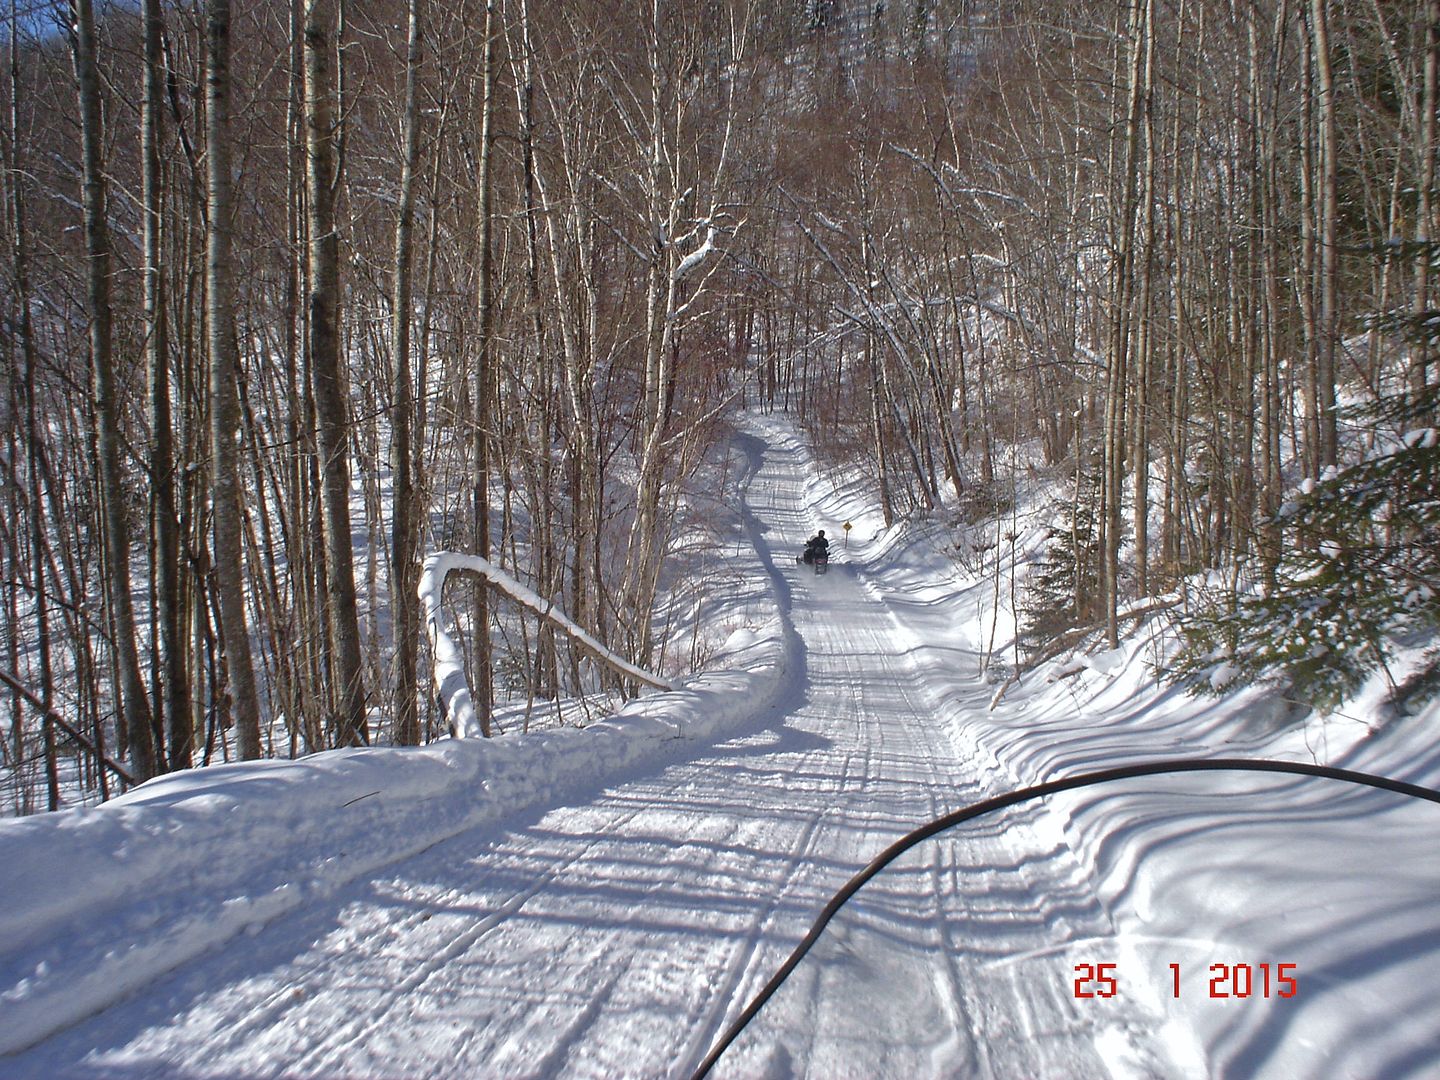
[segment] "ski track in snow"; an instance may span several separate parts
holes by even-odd
[[[833,892],[883,847],[933,817],[995,792],[997,761],[967,730],[956,710],[984,710],[993,689],[965,675],[977,657],[927,650],[924,625],[839,551],[824,578],[795,565],[792,553],[815,523],[807,502],[808,453],[782,422],[755,418],[737,443],[750,462],[746,518],[784,616],[790,663],[788,690],[750,732],[604,789],[588,804],[533,812],[462,833],[292,912],[217,951],[191,961],[119,1004],[0,1064],[6,1078],[684,1076],[783,959]],[[1073,965],[1117,956],[1116,924],[1052,810],[1019,808],[919,846],[875,880],[840,914],[798,970],[720,1062],[717,1076],[916,1077],[1143,1077],[1205,1075],[1203,1061],[1175,1061],[1163,1004],[1132,993],[1125,1001],[1075,1001]]]

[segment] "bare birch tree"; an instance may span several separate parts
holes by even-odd
[[[333,102],[332,54],[336,32],[335,0],[306,0],[304,25],[306,158],[309,256],[308,339],[310,369],[321,476],[322,515],[326,565],[325,603],[329,614],[330,673],[336,742],[342,746],[368,743],[350,516],[349,419],[339,324],[339,239],[335,223],[337,131]]]
[[[91,0],[75,0],[73,45],[82,133],[83,203],[87,274],[87,309],[93,384],[93,403],[97,461],[103,504],[106,598],[118,676],[117,689],[132,770],[137,779],[144,780],[157,772],[156,742],[138,654],[138,637],[131,595],[130,534],[123,473],[123,442],[119,425],[118,382],[113,354],[111,298],[111,256],[103,146],[104,140],[100,80],[96,57],[96,30]]]
[[[391,463],[392,476],[391,597],[395,645],[393,667],[395,742],[412,746],[420,741],[417,705],[417,644],[420,630],[416,589],[419,578],[419,534],[412,443],[415,406],[414,379],[410,362],[413,284],[413,232],[415,197],[415,174],[418,162],[420,129],[418,82],[422,58],[422,0],[409,0],[400,186],[395,233],[391,343],[392,366]]]
[[[236,725],[238,754],[245,760],[262,755],[259,708],[246,607],[240,476],[238,363],[232,254],[234,224],[230,140],[230,106],[231,6],[229,0],[208,0],[206,11],[207,72],[206,117],[207,241],[206,267],[207,299],[206,323],[210,357],[211,459],[214,544],[213,564],[220,611],[220,631]]]
[[[183,624],[181,535],[176,510],[175,458],[169,371],[169,336],[164,289],[162,133],[165,105],[163,36],[164,18],[161,0],[145,0],[143,10],[145,70],[141,125],[143,284],[143,316],[145,326],[151,436],[149,467],[151,487],[155,620],[159,625],[153,679],[161,688],[156,700],[168,744],[167,762],[169,769],[189,768],[193,759],[193,734]]]
[[[476,311],[478,336],[471,399],[471,458],[473,505],[472,528],[476,554],[487,559],[491,556],[490,485],[492,430],[491,404],[494,393],[494,320],[492,233],[495,58],[495,44],[498,31],[495,2],[488,0],[485,6],[480,74],[476,220]],[[494,694],[488,590],[477,584],[472,605],[475,645],[475,706],[484,737],[491,736],[491,712]]]

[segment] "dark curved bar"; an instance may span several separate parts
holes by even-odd
[[[718,1060],[802,960],[837,912],[869,881],[897,857],[928,838],[964,822],[1013,805],[1065,791],[1129,778],[1190,772],[1262,772],[1319,777],[1386,790],[1440,804],[1440,791],[1381,776],[1316,764],[1264,760],[1232,759],[1184,759],[1145,763],[1090,772],[1021,789],[955,810],[905,835],[884,850],[842,887],[823,909],[808,932],[771,979],[717,1041],[690,1079],[701,1080],[709,1074]]]

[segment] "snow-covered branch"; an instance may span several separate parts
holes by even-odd
[[[707,230],[705,239],[697,249],[683,258],[672,273],[672,281],[678,283],[701,264],[715,250],[714,243],[716,229],[711,225]]]
[[[428,633],[434,649],[433,679],[455,736],[459,738],[480,737],[482,733],[464,671],[463,657],[447,630],[442,605],[444,582],[452,572],[468,572],[480,575],[489,586],[502,592],[550,623],[614,670],[643,684],[665,690],[675,688],[669,681],[637,667],[607,648],[562,612],[523,584],[481,557],[451,552],[437,552],[426,558],[418,589]]]

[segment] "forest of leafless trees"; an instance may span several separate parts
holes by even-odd
[[[1070,620],[1118,637],[1123,607],[1202,569],[1274,565],[1287,539],[1273,523],[1286,489],[1356,452],[1347,402],[1431,396],[1440,374],[1425,327],[1433,304],[1440,0],[489,0],[8,3],[4,19],[0,440],[0,756],[11,813],[58,806],[64,785],[98,799],[161,772],[222,760],[431,739],[444,726],[426,691],[416,588],[423,551],[444,547],[492,557],[616,651],[645,666],[665,647],[653,614],[667,587],[676,509],[736,407],[787,409],[825,454],[871,475],[888,520],[951,506],[979,515],[1001,503],[1004,476],[1020,467],[1070,479],[1097,525],[1087,570],[1077,543]],[[537,622],[493,656],[502,617],[482,590],[463,599],[483,722],[502,660],[542,699],[574,692],[587,677],[568,643]]]

